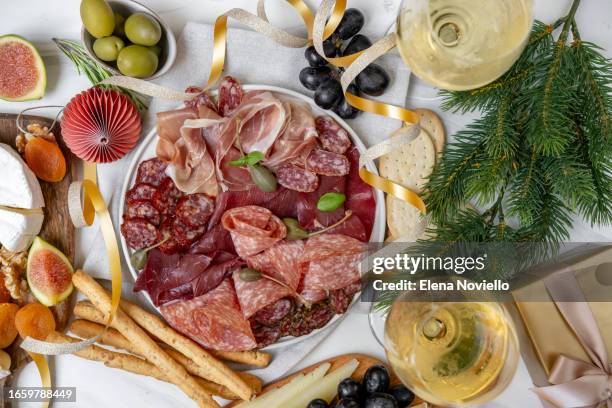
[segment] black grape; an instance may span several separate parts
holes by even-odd
[[[369,48],[372,44],[368,37],[360,34],[356,34],[350,41],[344,50],[342,55],[350,55]]]
[[[340,52],[340,48],[342,47],[342,43],[335,35],[331,35],[333,36],[323,42],[323,46],[324,52],[326,57],[331,58],[338,56]]]
[[[345,99],[343,94],[341,101],[332,109],[337,114],[343,119],[352,119],[356,117],[361,111],[349,104],[347,100]],[[359,96],[360,92],[357,86],[353,83],[348,86],[347,91],[352,94]]]
[[[324,80],[328,79],[331,73],[331,69],[325,65],[321,67],[307,67],[301,70],[299,75],[299,79],[303,86],[310,90],[315,90]]]
[[[324,109],[329,109],[335,106],[342,97],[342,89],[340,84],[336,79],[329,78],[320,84],[315,91],[314,98],[315,103],[320,107]]]
[[[373,96],[378,96],[382,94],[388,86],[390,82],[390,78],[386,71],[379,65],[375,64],[370,64],[357,76],[356,81],[358,88],[364,93]]]
[[[358,10],[354,8],[345,9],[345,13],[334,33],[340,38],[344,40],[348,39],[355,35],[363,28],[365,21],[364,15]]]
[[[306,48],[305,53],[305,58],[311,67],[319,67],[327,65],[327,63],[326,59],[319,55],[315,49],[314,46],[311,46]]]

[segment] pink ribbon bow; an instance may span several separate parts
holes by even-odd
[[[540,398],[558,408],[612,408],[612,366],[608,361],[606,347],[593,314],[587,302],[573,273],[569,269],[559,273],[555,274],[545,280],[547,289],[556,306],[590,358],[591,363],[584,362],[561,354],[556,360],[549,376],[549,382],[554,385],[543,387],[538,387],[533,390]],[[572,301],[563,301],[570,298]]]

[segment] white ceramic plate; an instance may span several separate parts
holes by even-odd
[[[328,115],[338,122],[349,134],[354,144],[362,154],[366,149],[359,137],[347,124],[344,120],[331,111],[326,111],[316,106],[311,98],[291,90],[272,86],[260,85],[244,85],[243,90],[265,90],[292,97],[309,104],[315,116]],[[140,144],[130,165],[121,193],[119,214],[123,214],[125,209],[125,195],[128,189],[134,185],[138,165],[143,161],[155,157],[156,147],[158,136],[154,128]],[[372,232],[370,242],[384,242],[386,224],[384,194],[379,190],[374,189],[376,202],[375,221]],[[315,334],[331,326],[342,315],[335,315],[325,327],[316,330],[305,336],[295,337],[290,336],[282,338],[276,343],[265,348],[267,350],[295,343]],[[122,234],[120,238],[123,253],[132,276],[135,281],[139,273],[130,264],[129,260],[133,251],[129,249]],[[373,162],[367,162],[366,168],[378,175],[376,167]],[[143,291],[144,297],[155,307],[148,294]],[[358,299],[359,293],[354,296],[353,303]]]

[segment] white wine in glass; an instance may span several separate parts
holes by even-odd
[[[385,329],[385,347],[390,364],[403,383],[417,395],[428,402],[445,407],[464,407],[478,405],[491,400],[504,390],[510,382],[516,370],[519,354],[517,337],[514,328],[503,306],[493,302],[412,302],[400,297],[394,304],[387,318]]]
[[[532,11],[532,0],[404,0],[401,7],[397,25],[398,37],[398,48],[403,59],[415,75],[432,85],[442,89],[453,90],[465,90],[477,88],[494,81],[507,71],[519,57],[527,42],[533,22]]]

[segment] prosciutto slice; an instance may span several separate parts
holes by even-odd
[[[286,227],[280,219],[269,210],[265,208],[256,206],[246,206],[232,209],[225,212],[221,218],[221,222],[224,228],[230,232],[237,253],[241,258],[246,259],[250,256],[255,255],[267,249],[285,237],[287,233]]]
[[[206,294],[187,301],[177,302],[162,306],[160,310],[162,315],[170,325],[206,348],[223,351],[242,351],[254,349],[257,345],[248,321],[244,317],[239,307],[238,301],[230,278],[223,281],[217,288]]]
[[[308,239],[302,256],[299,263],[303,276],[302,291],[307,292],[315,290],[333,290],[340,289],[360,280],[359,264],[366,254],[366,248],[363,243],[353,238],[336,234],[321,234]]]
[[[181,136],[180,130],[185,120],[198,118],[198,110],[194,107],[185,107],[187,108],[157,113],[157,132],[159,137],[156,152],[158,158],[167,162],[172,162],[176,154],[175,144]]]

